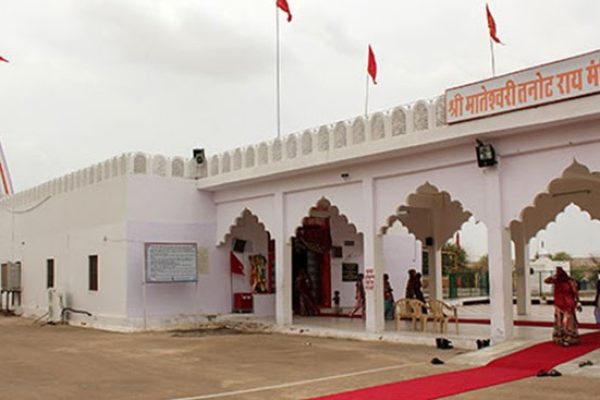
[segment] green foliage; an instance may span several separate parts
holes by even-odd
[[[551,255],[551,260],[556,261],[569,261],[573,260],[573,258],[569,253],[562,251]]]
[[[455,272],[465,270],[468,262],[468,258],[467,254],[463,248],[459,248],[453,243],[446,243],[442,248],[442,263],[444,274],[451,271]]]

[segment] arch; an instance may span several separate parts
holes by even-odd
[[[305,155],[312,153],[313,149],[312,138],[312,134],[311,132],[307,130],[302,135],[302,154]]]
[[[213,176],[218,175],[219,173],[220,164],[219,162],[219,158],[217,155],[213,155],[210,160],[210,175]]]
[[[246,150],[245,153],[244,168],[249,168],[254,167],[255,163],[255,150],[253,146],[249,146]]]
[[[341,218],[347,225],[351,226],[353,234],[360,234],[360,233],[357,227],[354,223],[350,221],[346,215],[342,214],[337,206],[332,204],[326,197],[321,197],[314,205],[310,207],[308,211],[308,215],[305,215],[301,220],[299,225],[297,225],[294,231],[297,236],[298,230],[306,223],[309,218],[316,216],[325,216],[332,218]]]
[[[357,117],[354,121],[353,125],[352,126],[352,144],[354,145],[363,143],[365,140],[365,123],[363,118],[361,117]]]
[[[222,156],[221,172],[223,173],[227,173],[231,171],[231,157],[229,152],[225,152]]]
[[[242,150],[239,148],[238,148],[234,150],[233,161],[233,170],[240,170],[242,167]]]
[[[371,140],[377,140],[385,138],[385,122],[384,117],[382,113],[377,113],[372,117],[371,124]]]
[[[152,159],[153,174],[159,176],[163,177],[166,176],[166,161],[165,157],[161,155],[157,155]]]
[[[242,226],[249,223],[255,224],[259,226],[264,232],[269,232],[265,224],[248,208],[244,208],[238,217],[233,221],[228,230],[226,234],[220,240],[217,245],[219,247],[224,245],[233,238],[231,233],[234,228]]]
[[[134,161],[133,170],[134,174],[146,174],[147,172],[147,158],[144,154],[140,153],[137,153],[134,157]]]
[[[184,163],[183,159],[179,158],[176,158],[172,160],[171,171],[171,175],[174,177],[183,177],[184,175]]]
[[[403,135],[407,133],[406,124],[406,113],[404,109],[400,107],[393,109],[392,116],[392,136],[396,136]]]
[[[289,160],[290,159],[296,158],[297,154],[297,142],[296,137],[294,134],[290,134],[292,135],[289,135],[286,141],[286,156]]]
[[[318,150],[319,152],[328,151],[329,149],[329,140],[330,134],[329,130],[327,126],[321,126],[319,130],[317,135],[318,139]]]
[[[388,216],[383,226],[378,229],[382,235],[397,221],[406,227],[418,240],[423,241],[428,237],[434,237],[438,243],[445,243],[472,216],[471,212],[465,210],[460,202],[453,199],[447,191],[441,191],[435,186],[427,182],[417,188],[413,193],[409,194],[403,204],[397,207],[394,214]],[[437,227],[434,232],[433,223],[435,219]]]
[[[264,165],[268,163],[268,147],[266,143],[263,142],[259,144],[258,149],[258,165]]]
[[[435,101],[434,105],[435,115],[435,119],[436,127],[443,126],[447,124],[446,113],[446,99],[445,95],[440,95]]]
[[[340,121],[335,125],[334,132],[334,147],[337,148],[345,147],[347,144],[347,130],[346,125],[344,122]]]
[[[427,130],[429,126],[428,105],[423,101],[418,101],[413,107],[413,123],[415,131]]]
[[[575,160],[565,169],[559,178],[553,179],[548,185],[545,191],[536,195],[531,205],[527,206],[521,210],[517,219],[511,221],[509,225],[514,238],[520,229],[526,240],[530,239],[552,222],[556,220],[557,216],[571,203],[577,205],[582,211],[586,212],[594,219],[600,219],[600,172],[592,172],[584,165]]]
[[[272,154],[272,161],[281,161],[282,157],[282,143],[281,139],[278,138],[273,141],[272,146],[271,152]]]

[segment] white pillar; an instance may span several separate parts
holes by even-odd
[[[443,300],[442,269],[442,259],[441,246],[434,240],[433,246],[428,246],[429,262],[428,287],[428,291],[430,299],[436,299]]]
[[[512,274],[512,266],[510,248],[510,234],[508,229],[504,227],[502,219],[502,193],[500,173],[500,166],[491,168],[487,168],[484,172],[486,176],[486,225],[488,229],[488,253],[491,312],[491,337],[493,344],[513,338],[513,333]]]
[[[275,278],[276,284],[275,307],[276,323],[280,326],[292,324],[292,284],[291,251],[291,244],[289,244],[285,235],[285,208],[284,197],[282,193],[276,193],[274,200],[274,210],[276,217],[276,222],[272,232],[275,243]]]
[[[529,247],[522,232],[519,232],[517,238],[515,238],[515,261],[517,310],[518,315],[529,315],[531,312],[531,291],[530,284],[529,261]]]
[[[366,331],[375,333],[382,332],[385,328],[384,311],[383,270],[383,243],[382,236],[378,234],[375,219],[374,191],[372,178],[366,178],[363,182],[363,193],[365,216],[365,229],[363,233],[364,262],[365,276],[367,271],[371,271],[373,278],[373,287],[369,288],[365,285],[366,303]]]

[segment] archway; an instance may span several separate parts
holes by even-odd
[[[228,232],[218,246],[222,252],[227,253],[226,258],[229,262],[230,285],[232,304],[232,312],[242,313],[246,312],[253,313],[258,316],[275,316],[275,243],[265,225],[247,207],[230,227]]]
[[[581,265],[587,264],[592,269],[591,274],[574,274],[570,260],[564,259],[557,260],[551,253],[570,252],[569,242],[578,236],[589,241],[589,235],[585,233],[586,219],[581,220],[581,231],[558,232],[559,222],[582,213],[587,214],[588,233],[591,220],[600,220],[600,173],[591,171],[585,166],[574,160],[563,172],[561,176],[551,181],[545,192],[538,194],[531,205],[522,210],[518,218],[510,223],[511,236],[515,246],[515,282],[518,314],[523,315],[533,314],[537,317],[548,317],[537,312],[533,312],[531,304],[551,300],[551,289],[543,284],[543,279],[553,272],[555,266],[562,266],[578,279],[582,287],[592,292],[595,288],[594,282],[584,283],[581,278],[585,277],[591,281],[597,279],[593,272],[596,260],[588,254],[572,254],[581,257],[579,261]],[[555,234],[562,238],[562,245],[548,249],[535,238],[549,230],[553,230]],[[591,319],[591,315],[586,315],[585,309],[581,319]],[[531,244],[536,244],[536,251],[530,251]],[[597,251],[600,252],[600,244]]]
[[[336,316],[346,316],[355,304],[355,285],[359,273],[364,272],[363,257],[363,237],[353,224],[326,198],[321,198],[308,212],[296,229],[292,241],[293,310],[296,315],[303,316],[319,315]],[[304,299],[308,292],[314,304],[307,306]]]
[[[444,291],[449,292],[449,280],[443,277],[444,253],[444,246],[455,237],[456,232],[460,230],[462,225],[470,219],[472,214],[464,209],[460,202],[453,200],[448,192],[441,190],[427,182],[417,188],[415,192],[408,195],[406,201],[396,209],[395,213],[387,218],[386,223],[379,231],[385,236],[394,224],[399,223],[407,229],[421,245],[423,250],[421,261],[421,265],[416,264],[411,267],[423,273],[423,282],[430,298],[439,299],[444,298]],[[405,267],[403,273],[407,273],[409,268]],[[388,255],[384,254],[384,259],[390,259]]]

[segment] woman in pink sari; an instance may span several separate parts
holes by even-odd
[[[555,310],[554,321],[553,341],[557,344],[564,346],[568,346],[579,343],[579,339],[576,315],[575,314],[579,302],[577,286],[576,282],[560,267],[556,267],[556,274],[545,279],[545,283],[554,285],[554,306]]]

